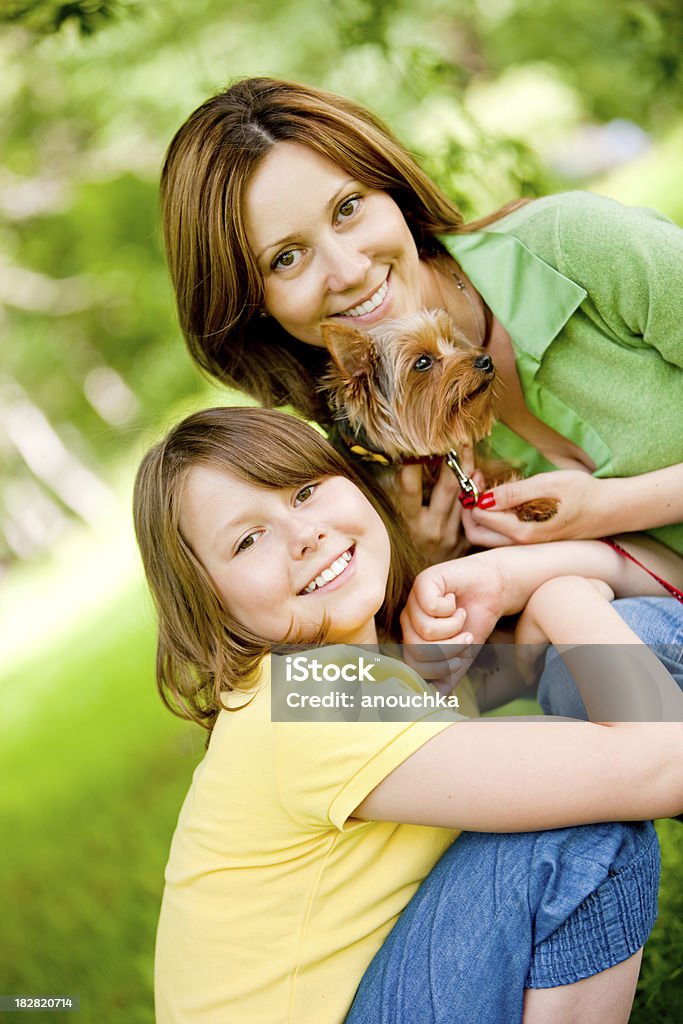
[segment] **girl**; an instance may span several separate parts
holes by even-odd
[[[145,457],[135,483],[136,533],[159,615],[158,682],[167,705],[211,731],[206,756],[197,769],[173,839],[157,939],[156,996],[159,1022],[372,1023],[381,1020],[535,1022],[627,1021],[642,947],[655,913],[658,857],[650,824],[573,826],[617,818],[625,821],[676,813],[683,803],[683,725],[617,725],[468,722],[459,714],[410,722],[270,721],[271,645],[284,641],[371,644],[391,633],[407,588],[405,555],[391,550],[396,531],[390,509],[370,503],[352,470],[319,434],[298,420],[265,409],[212,409],[186,419]],[[541,571],[505,590],[504,611],[516,611],[536,587],[520,636],[566,639],[557,600],[577,602],[586,609],[571,642],[591,642],[595,630],[623,641],[625,628],[587,579],[545,582]],[[570,544],[572,572],[594,572],[593,548],[610,586],[631,591],[638,573],[603,545]],[[421,693],[425,686],[404,664],[379,658],[376,672],[398,690]],[[563,545],[550,545],[548,578],[562,572]],[[672,681],[661,675],[656,682],[664,702],[682,700]],[[452,639],[468,643],[461,611]],[[313,652],[340,662],[343,650]]]

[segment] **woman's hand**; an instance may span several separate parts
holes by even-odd
[[[527,544],[561,540],[595,538],[613,532],[610,522],[610,510],[606,502],[608,487],[618,482],[598,479],[581,470],[559,470],[535,475],[529,478],[500,485],[492,490],[493,499],[486,509],[477,508],[462,511],[462,525],[468,541],[473,545],[485,547],[496,547],[514,544]],[[555,498],[558,502],[558,511],[554,517],[544,522],[521,522],[511,510],[520,503],[540,498]]]
[[[401,511],[417,548],[431,565],[458,557],[467,545],[461,526],[462,509],[459,501],[460,487],[455,476],[444,462],[431,494],[429,505],[422,505],[422,467],[418,465],[407,465],[402,468],[398,477],[398,500]],[[462,454],[465,472],[473,469],[472,449],[465,449]]]

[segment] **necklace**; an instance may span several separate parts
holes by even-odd
[[[473,323],[479,335],[477,343],[482,348],[486,346],[489,325],[488,314],[488,308],[484,303],[484,310],[477,310],[474,300],[466,283],[455,270],[451,269],[451,273],[456,283],[458,290],[463,293],[469,305]]]

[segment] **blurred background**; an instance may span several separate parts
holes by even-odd
[[[154,617],[134,548],[129,513],[132,478],[141,453],[169,422],[202,405],[240,400],[201,380],[184,351],[160,247],[157,184],[163,152],[176,128],[199,102],[240,75],[264,74],[298,79],[352,96],[383,116],[469,216],[480,215],[514,197],[585,187],[626,202],[655,206],[683,225],[683,7],[674,0],[333,0],[70,0],[0,0],[0,768],[0,993],[80,995],[80,1021],[149,1024],[152,1020],[152,955],[165,860],[175,819],[205,738],[163,710],[154,687]],[[683,1011],[683,828],[669,821],[658,824],[664,862],[660,920],[647,950],[632,1022],[679,1022]]]

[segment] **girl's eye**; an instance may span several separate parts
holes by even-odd
[[[300,505],[311,497],[316,487],[316,484],[309,484],[299,490],[296,495],[295,500],[295,505]]]
[[[236,550],[237,553],[241,552],[248,549],[255,544],[256,540],[260,534],[256,531],[244,537],[238,544]]]
[[[289,269],[297,265],[302,256],[301,250],[291,249],[278,254],[272,262],[270,267],[274,270],[283,269]]]
[[[338,208],[337,219],[339,221],[350,219],[356,212],[361,202],[361,196],[350,196],[342,202]]]

